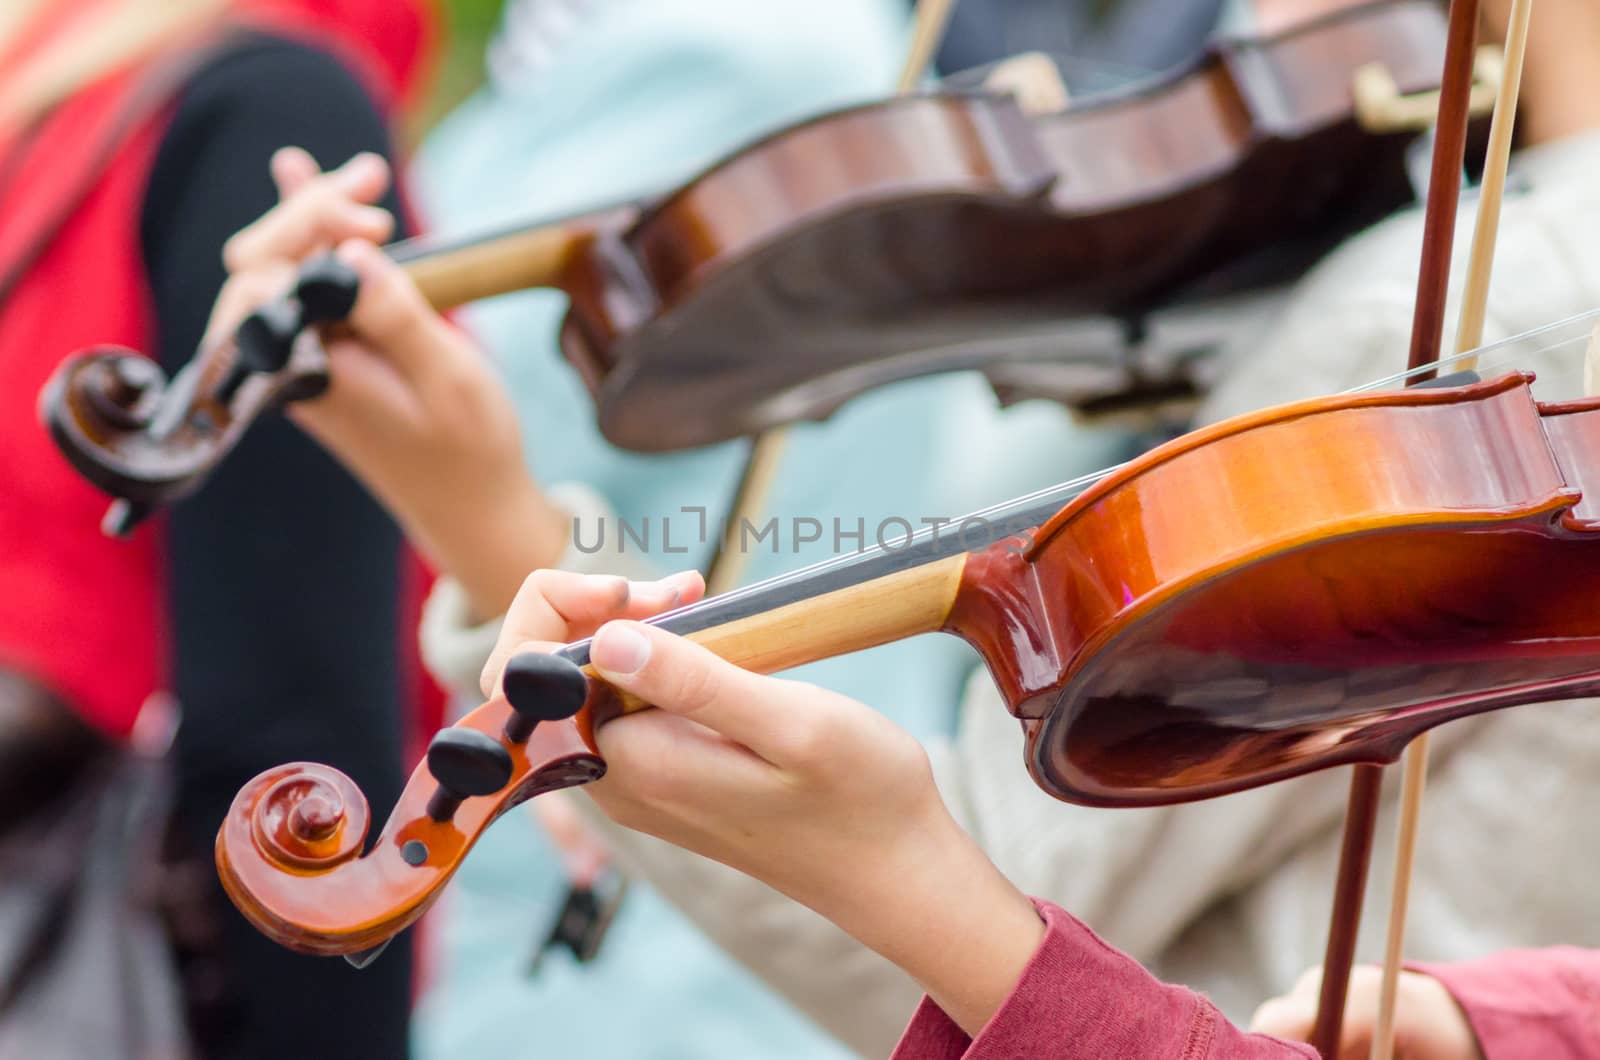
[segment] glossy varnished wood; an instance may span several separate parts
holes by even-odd
[[[466,800],[449,821],[434,821],[425,810],[436,787],[425,761],[417,766],[370,853],[361,854],[370,822],[366,800],[341,772],[314,763],[292,763],[263,773],[239,792],[216,839],[216,862],[226,892],[251,922],[281,945],[310,954],[353,954],[381,944],[422,916],[487,826],[511,808],[544,792],[591,782],[604,774],[604,764],[572,720],[541,724],[526,744],[511,743],[503,734],[511,709],[497,697],[457,723],[494,737],[508,749],[513,763],[512,779],[497,795]],[[315,815],[290,823],[299,805],[318,804]]]
[[[772,674],[818,660],[860,651],[920,634],[940,631],[947,622],[961,588],[967,555],[959,554],[867,582],[810,597],[685,635],[720,657],[755,673]],[[650,706],[634,697],[623,695],[596,678],[593,668],[586,665],[592,690],[581,719],[586,728]]]
[[[1136,805],[1217,795],[1345,761],[1389,761],[1418,733],[1450,718],[1516,703],[1569,697],[1595,685],[1600,671],[1600,624],[1586,601],[1600,588],[1600,555],[1587,503],[1561,467],[1584,464],[1599,433],[1595,406],[1541,411],[1519,375],[1466,389],[1370,395],[1284,407],[1185,436],[1099,484],[1041,529],[1026,557],[1012,552],[973,558],[951,628],[978,643],[1029,736],[1029,769],[1056,796],[1091,804]]]
[[[979,367],[1007,387],[1007,361],[1055,360],[1054,391],[1072,398],[1072,350],[1053,350],[1043,336],[1052,320],[1088,312],[1134,316],[1202,276],[1212,277],[1258,248],[1299,246],[1305,262],[1329,241],[1405,201],[1404,137],[1365,134],[1352,116],[1351,81],[1362,63],[1384,63],[1407,90],[1436,84],[1445,30],[1436,4],[1400,0],[1350,10],[1266,40],[1222,41],[1190,68],[1126,93],[1080,101],[1060,115],[1026,117],[1011,97],[937,94],[898,99],[818,117],[746,148],[649,209],[628,229],[606,235],[575,269],[563,347],[595,395],[601,429],[616,444],[639,450],[673,449],[725,440],[798,418],[822,418],[850,397],[885,381],[950,368]],[[1082,365],[1080,401],[1103,397],[1109,366],[1097,360]],[[1279,258],[1277,278],[1299,266]]]
[[[328,385],[327,357],[319,342],[309,334],[297,341],[285,372],[247,377],[229,401],[217,398],[217,387],[239,358],[231,337],[210,347],[167,385],[157,366],[131,351],[114,347],[91,349],[69,359],[53,376],[40,398],[41,417],[58,448],[78,472],[99,488],[121,499],[151,505],[171,503],[191,493],[259,416],[286,403],[319,395]]]

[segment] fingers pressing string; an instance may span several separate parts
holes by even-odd
[[[597,671],[610,683],[669,713],[684,716],[745,747],[775,765],[805,764],[815,758],[815,740],[826,738],[827,720],[815,688],[792,682],[770,680],[724,660],[701,645],[641,622],[613,621],[600,628],[592,641],[590,658]]]
[[[642,619],[699,599],[705,588],[699,572],[684,572],[653,582],[631,582],[618,578],[590,576],[559,570],[539,570],[528,576],[509,609],[499,637],[479,680],[486,699],[498,692],[501,673],[511,657],[525,650],[551,650],[538,647],[538,642],[561,642],[581,638],[601,623],[611,619]]]
[[[374,205],[388,190],[390,175],[388,165],[380,156],[368,153],[357,155],[336,170],[320,174],[308,171],[316,165],[304,152],[281,151],[274,158],[273,175],[285,197],[279,206],[229,239],[223,249],[224,262],[230,272],[238,272],[280,261],[298,262],[322,249],[352,238],[381,244],[392,236],[395,219],[385,210]]]

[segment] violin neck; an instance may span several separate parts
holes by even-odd
[[[1057,513],[1060,508],[1099,475],[1064,483],[954,521],[941,532],[938,527],[914,535],[898,548],[880,547],[844,562],[830,561],[655,617],[650,623],[706,646],[721,657],[756,672],[771,673],[931,632],[954,631],[951,621],[970,557],[1008,539],[1025,548],[1027,535]],[[587,639],[567,645],[560,654],[593,676]],[[640,704],[622,701],[621,710],[639,709]],[[601,710],[602,720],[617,710]]]
[[[538,288],[560,288],[569,263],[602,231],[619,230],[637,213],[632,207],[618,207],[551,222],[523,225],[472,238],[440,244],[419,240],[397,244],[388,249],[391,257],[402,265],[434,308],[443,311],[473,301],[517,291]]]
[[[687,633],[686,637],[735,665],[760,673],[772,673],[943,629],[955,605],[968,556],[961,553]],[[622,713],[643,708],[645,704],[624,695],[619,703]],[[587,643],[583,644],[581,661],[587,663]]]
[[[960,554],[813,597],[688,635],[688,639],[703,645],[725,659],[757,672],[771,673],[943,629],[955,603],[968,556]]]

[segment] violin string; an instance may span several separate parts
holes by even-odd
[[[1441,368],[1448,368],[1460,362],[1508,351],[1507,355],[1493,361],[1480,361],[1480,368],[1510,367],[1517,360],[1537,357],[1587,339],[1587,330],[1581,335],[1566,339],[1529,351],[1519,351],[1514,348],[1536,337],[1600,319],[1600,306],[1470,350],[1440,358],[1436,361],[1355,387],[1345,393],[1358,393],[1398,387],[1414,377],[1427,374]]]
[[[1600,319],[1599,307],[1470,350],[1447,356],[1413,370],[1392,375],[1343,391],[1348,394],[1398,388],[1412,377],[1451,367],[1455,363],[1477,357],[1480,371],[1508,367],[1587,342],[1588,330],[1529,350],[1519,348],[1529,340]],[[891,546],[879,545],[857,552],[832,557],[719,595],[716,599],[729,603],[776,591],[856,563],[864,563],[891,551],[903,551],[935,539],[941,531],[939,527],[929,527],[906,536],[902,542]],[[1002,522],[1008,515],[1053,501],[1063,505],[1106,477],[1131,465],[1129,460],[967,514],[942,526],[981,521]],[[697,602],[656,616],[651,622],[663,621],[699,607]],[[1545,381],[1569,378],[1566,368],[1540,374]],[[1569,369],[1573,374],[1582,370],[1576,364]]]

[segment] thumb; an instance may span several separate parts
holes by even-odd
[[[346,337],[324,342],[329,361],[330,386],[315,399],[290,403],[284,412],[375,490],[380,488],[370,473],[396,453],[395,439],[402,426],[419,420],[419,401],[409,382],[378,352],[366,349],[360,342]]]
[[[591,641],[590,662],[607,682],[662,710],[695,721],[779,765],[793,739],[786,721],[807,716],[796,701],[800,686],[743,670],[690,641],[644,623],[613,621],[600,628]]]

